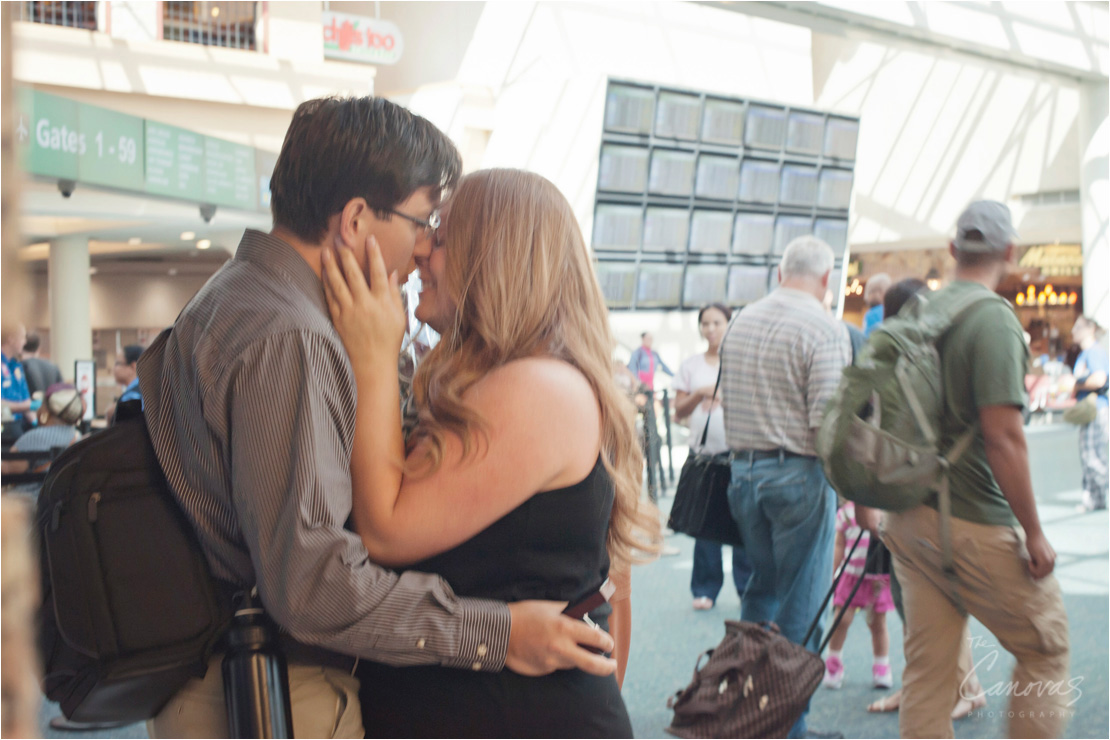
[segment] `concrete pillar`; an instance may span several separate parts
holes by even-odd
[[[80,359],[93,359],[90,311],[90,257],[87,236],[65,236],[55,240],[50,244],[48,270],[50,314],[50,352],[52,360],[58,365],[67,381],[73,382],[74,361]]]
[[[1080,195],[1084,266],[1083,271],[1083,311],[1104,327],[1110,326],[1110,244],[1108,240],[1108,225],[1110,221],[1110,164],[1108,146],[1110,142],[1110,126],[1107,83],[1103,81],[1099,83],[1086,83],[1081,87],[1078,126],[1081,159],[1080,166]]]

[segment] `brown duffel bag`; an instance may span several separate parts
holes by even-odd
[[[675,714],[667,732],[683,738],[784,738],[797,720],[824,675],[824,663],[818,655],[782,636],[776,625],[762,626],[756,623],[725,620],[726,636],[717,647],[699,656],[691,684],[668,702]],[[702,666],[702,659],[707,656],[709,660]]]
[[[864,579],[860,577],[815,654],[803,646],[813,633],[844,571],[842,567],[800,645],[782,636],[776,624],[725,620],[726,635],[718,646],[699,655],[691,683],[668,700],[668,707],[674,710],[673,722],[665,731],[682,738],[785,738],[804,710],[823,677],[825,666],[820,656]],[[848,563],[862,539],[862,532],[843,559]],[[882,548],[875,548],[868,554],[867,563],[871,563]]]

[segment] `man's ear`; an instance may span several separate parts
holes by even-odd
[[[1008,263],[1012,262],[1015,247],[1013,243],[1008,243],[1004,251],[1004,260]]]
[[[954,241],[949,241],[949,252],[953,259],[957,259],[958,261],[957,254],[957,249]]]
[[[821,279],[821,284],[824,289],[827,293],[828,289],[828,285],[831,274],[831,269],[823,275]]]
[[[359,197],[349,200],[340,213],[337,235],[337,246],[342,246],[353,249],[361,240],[365,238],[364,234],[369,225],[368,221],[372,216],[372,212],[364,198]]]

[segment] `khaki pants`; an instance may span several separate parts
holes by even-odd
[[[1068,628],[1059,585],[1053,575],[1035,581],[1027,572],[1024,534],[1020,528],[984,525],[953,518],[951,527],[959,603],[978,619],[1016,660],[1012,678],[990,674],[997,648],[989,644],[974,645],[973,658],[988,695],[1009,695],[1009,737],[1059,737],[1079,695],[1068,683]],[[906,614],[905,667],[900,715],[900,733],[903,738],[952,738],[952,696],[961,690],[958,661],[967,618],[952,597],[953,587],[943,570],[937,511],[924,506],[885,517],[883,538],[894,557],[894,567],[902,587]],[[964,687],[965,697],[975,693]]]
[[[290,663],[288,668],[294,736],[298,738],[364,738],[364,732],[358,695],[359,681],[354,676],[336,669]],[[225,738],[229,736],[221,667],[223,655],[219,654],[211,658],[205,678],[190,680],[147,725],[150,738]]]

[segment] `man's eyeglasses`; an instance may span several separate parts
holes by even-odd
[[[393,209],[385,209],[388,213],[399,216],[415,225],[419,228],[423,230],[423,235],[426,237],[436,232],[440,225],[440,216],[438,211],[433,211],[430,215],[427,220],[421,219],[398,211]]]

